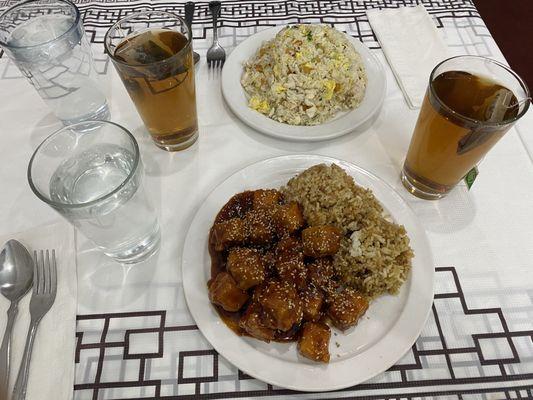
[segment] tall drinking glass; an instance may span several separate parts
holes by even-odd
[[[412,194],[425,199],[438,199],[444,197],[487,153],[506,132],[527,112],[530,101],[529,91],[525,83],[509,67],[488,58],[476,56],[458,56],[445,60],[436,66],[430,76],[428,89],[420,111],[403,168],[401,177],[404,185]]]
[[[158,249],[160,240],[160,231],[156,213],[143,187],[144,172],[137,142],[129,131],[114,123],[103,121],[88,121],[62,128],[43,141],[32,156],[28,169],[28,178],[30,186],[37,197],[52,207],[80,230],[83,234],[94,242],[104,253],[122,263],[134,263],[144,260]]]
[[[155,144],[159,147],[169,151],[182,150],[192,145],[198,139],[198,131],[195,90],[194,66],[190,32],[184,20],[171,13],[160,11],[146,11],[132,14],[120,20],[109,29],[104,40],[106,51],[109,55]]]
[[[30,0],[15,5],[0,15],[0,44],[5,52],[34,87],[56,116],[66,125],[86,120],[106,119],[110,116],[106,98],[99,86],[90,47],[85,36],[80,13],[76,6],[67,0]]]

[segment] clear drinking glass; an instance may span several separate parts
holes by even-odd
[[[117,124],[105,121],[86,121],[60,129],[44,140],[35,151],[30,161],[28,169],[28,178],[30,186],[37,197],[48,204],[79,229],[83,234],[94,242],[104,253],[122,263],[134,263],[144,260],[158,249],[160,240],[160,232],[156,212],[145,192],[143,185],[144,172],[137,142],[130,132]]]
[[[195,88],[194,65],[191,40],[192,36],[184,20],[174,14],[161,11],[146,11],[129,15],[115,23],[106,34],[104,41],[105,48],[156,145],[168,151],[182,150],[192,145],[198,139],[198,130]]]
[[[438,199],[444,197],[473,168],[528,109],[530,101],[530,94],[526,85],[519,76],[506,66],[496,61],[481,56],[457,56],[443,61],[435,67],[430,76],[428,87],[413,134],[401,175],[402,182],[409,192],[424,199]]]
[[[109,111],[106,98],[99,86],[90,48],[85,35],[79,9],[68,0],[31,0],[16,4],[0,15],[0,44],[6,53],[35,88],[56,116],[66,125],[86,120],[109,119]]]

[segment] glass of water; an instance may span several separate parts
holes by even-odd
[[[66,125],[86,120],[100,120],[109,118],[109,111],[106,98],[99,86],[90,48],[85,35],[79,9],[68,0],[31,0],[16,4],[0,15],[0,44],[6,53],[35,88],[56,116]]]
[[[30,161],[28,169],[28,178],[30,186],[37,197],[52,207],[81,231],[85,236],[93,241],[104,253],[122,263],[134,263],[144,260],[158,250],[160,241],[160,232],[156,212],[145,192],[143,185],[144,172],[137,142],[130,132],[117,124],[105,121],[87,121],[62,128],[44,140],[35,151]]]

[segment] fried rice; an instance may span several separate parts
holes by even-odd
[[[360,56],[344,34],[328,25],[293,25],[283,29],[271,40],[263,44],[254,56],[244,64],[244,71],[240,82],[249,97],[248,103],[249,107],[277,121],[293,125],[314,125],[323,123],[334,117],[338,112],[357,108],[364,96],[367,82],[367,78],[364,65]]]
[[[356,289],[373,298],[385,293],[396,294],[406,279],[411,268],[411,260],[414,254],[409,245],[409,239],[404,227],[393,222],[371,191],[355,184],[354,180],[341,168],[334,164],[329,165],[321,164],[310,168],[291,179],[281,190],[288,200],[298,202],[302,205],[304,216],[309,226],[331,224],[339,228],[343,234],[340,251],[334,256],[334,266],[345,284]]]

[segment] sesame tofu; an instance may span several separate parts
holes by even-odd
[[[227,262],[227,269],[235,280],[239,288],[246,290],[263,282],[265,278],[265,267],[262,259],[262,255],[255,249],[247,248],[234,248],[229,251]]]
[[[278,235],[291,234],[302,228],[304,226],[305,222],[302,212],[297,202],[292,202],[278,207],[277,208],[274,214],[274,218]]]
[[[302,243],[300,239],[296,237],[291,236],[287,236],[280,239],[275,248],[276,258],[281,261],[292,259],[296,256],[303,258],[303,252]]]
[[[249,298],[248,294],[238,287],[231,275],[225,272],[221,272],[213,279],[208,282],[208,286],[209,298],[212,303],[222,307],[225,311],[235,312],[239,310],[246,302]]]
[[[307,268],[303,260],[298,257],[294,257],[294,258],[280,262],[281,261],[276,262],[275,268],[279,276],[282,280],[291,282],[299,289],[304,289],[307,285]]]
[[[275,335],[275,330],[267,327],[263,324],[261,316],[262,311],[260,305],[256,303],[252,303],[241,317],[239,321],[239,325],[246,333],[255,338],[263,341],[268,342],[274,339]]]
[[[302,304],[303,314],[303,319],[306,321],[317,321],[321,318],[323,314],[321,310],[324,303],[324,296],[322,292],[314,288],[310,287],[301,293]]]
[[[277,329],[283,331],[287,331],[302,320],[302,310],[299,297],[294,285],[287,282],[274,281],[270,281],[263,287],[256,289],[257,299],[266,315],[265,321],[269,321],[267,326],[273,329]]]
[[[301,289],[305,287],[307,283],[307,268],[304,262],[304,257],[301,243],[297,238],[291,237],[285,237],[278,242],[275,250],[276,254],[275,269],[281,279],[293,282],[297,288]]]
[[[330,359],[329,348],[329,342],[331,335],[330,329],[326,324],[311,322],[306,322],[303,326],[302,333],[298,341],[298,351],[305,357],[318,362],[328,363]]]
[[[272,271],[275,271],[276,255],[274,249],[270,249],[264,252],[262,260],[265,267],[265,272],[267,276],[268,276],[272,275]]]
[[[321,257],[334,255],[340,248],[341,233],[336,227],[329,225],[324,225],[322,226],[315,226],[304,229],[302,233],[302,239],[304,255],[317,258]]]
[[[342,291],[334,294],[328,299],[329,305],[327,312],[334,326],[341,330],[345,330],[357,324],[358,320],[366,311],[369,305],[368,299],[358,292],[347,288]]]
[[[255,245],[264,245],[272,243],[275,238],[275,231],[273,221],[268,210],[260,209],[262,210],[255,210],[248,212],[244,220],[248,234],[248,242]]]
[[[319,258],[308,264],[308,278],[310,282],[317,288],[321,289],[325,289],[330,286],[331,280],[335,274],[335,270],[331,258]]]
[[[233,218],[228,220],[214,225],[211,232],[211,239],[214,244],[215,251],[222,251],[230,247],[237,245],[241,245],[245,243],[247,239],[247,231],[244,220],[238,218]]]
[[[272,189],[260,189],[253,192],[253,209],[257,210],[262,209],[272,209],[277,206],[281,202],[282,198],[282,194],[278,190]]]

